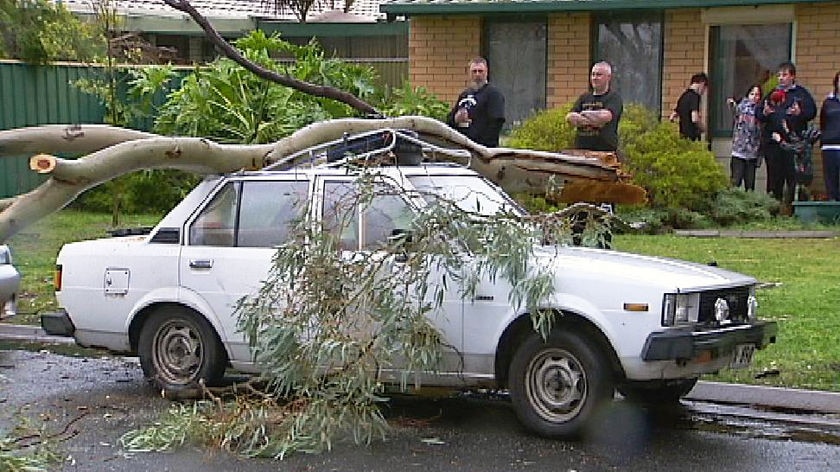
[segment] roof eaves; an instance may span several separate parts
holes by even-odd
[[[380,5],[380,11],[390,16],[450,15],[517,13],[533,13],[636,10],[653,9],[657,10],[687,8],[699,8],[804,3],[824,3],[836,0],[757,0],[753,1],[735,0],[394,0]]]

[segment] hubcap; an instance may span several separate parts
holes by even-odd
[[[526,376],[526,390],[527,396],[535,411],[548,422],[565,422],[574,418],[583,406],[587,397],[587,383],[586,374],[577,358],[565,350],[553,348],[544,350],[534,357],[528,365]]]
[[[180,384],[186,384],[194,380],[202,364],[203,352],[200,337],[193,328],[183,323],[170,322],[163,325],[158,332],[155,340],[154,359],[157,372],[167,383]]]

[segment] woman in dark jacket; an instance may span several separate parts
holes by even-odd
[[[840,201],[840,85],[838,81],[840,77],[840,71],[833,78],[833,91],[823,102],[820,113],[820,123],[822,147],[823,173],[827,195],[830,200]]]

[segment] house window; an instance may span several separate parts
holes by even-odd
[[[485,47],[489,68],[489,80],[502,91],[505,97],[506,107],[506,118],[505,129],[509,129],[529,117],[537,111],[546,109],[547,26],[545,18],[513,22],[509,21],[486,20],[484,27]]]
[[[624,103],[640,103],[659,114],[661,105],[661,77],[663,48],[662,31],[662,16],[658,12],[627,15],[602,15],[597,18],[595,48],[593,61],[607,60],[613,67],[612,87],[620,93]]]
[[[764,95],[775,85],[777,68],[780,63],[790,60],[792,31],[792,23],[775,23],[777,24],[745,25],[728,24],[710,27],[710,66],[711,80],[708,101],[711,130],[715,137],[731,137],[732,125],[732,116],[725,104],[727,97],[742,98],[751,84],[761,84]]]

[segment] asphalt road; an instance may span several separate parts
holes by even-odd
[[[0,348],[0,428],[7,429],[24,418],[45,425],[65,458],[59,470],[64,471],[242,471],[256,472],[269,471],[498,471],[577,472],[631,470],[646,471],[759,472],[788,471],[833,471],[840,462],[840,420],[831,415],[818,415],[829,426],[819,427],[817,421],[780,421],[743,414],[720,413],[718,405],[690,402],[670,411],[648,411],[619,400],[602,414],[601,425],[583,442],[554,441],[531,436],[522,430],[506,401],[488,397],[461,397],[442,400],[399,399],[385,412],[393,429],[388,439],[360,447],[346,443],[336,444],[332,451],[316,455],[296,454],[281,461],[242,458],[213,448],[186,446],[168,453],[128,453],[119,448],[118,439],[125,432],[153,424],[172,403],[159,397],[142,378],[135,358],[83,358],[11,349]]]

